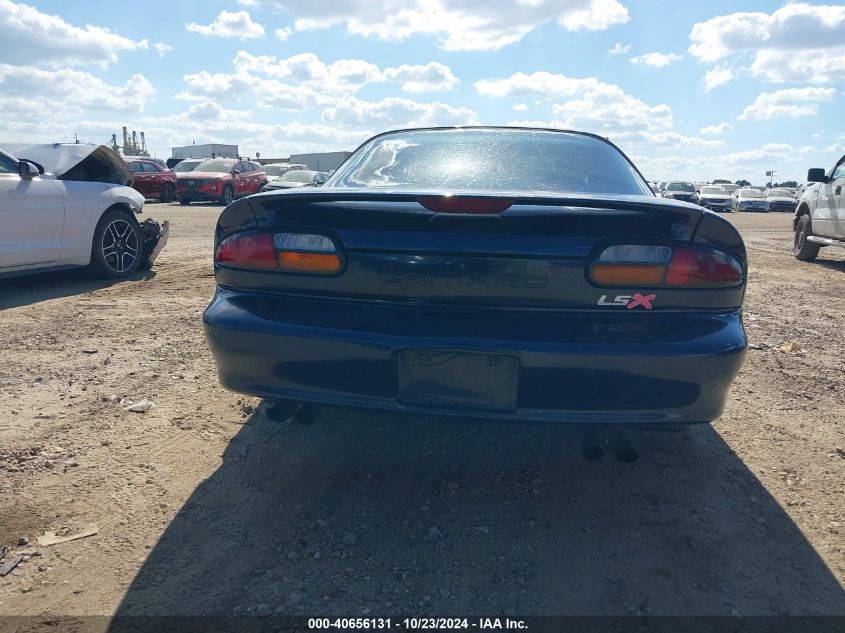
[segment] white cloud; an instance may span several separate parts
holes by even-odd
[[[243,41],[249,39],[260,38],[265,35],[264,27],[260,24],[253,21],[248,11],[231,12],[223,10],[212,23],[205,25],[191,22],[185,25],[187,30],[207,36],[214,36],[230,38],[239,38]]]
[[[238,144],[242,154],[253,155],[257,151],[268,157],[285,157],[293,153],[320,151],[352,150],[374,133],[370,129],[348,129],[321,123],[314,124],[295,121],[279,124],[266,124],[254,122],[251,110],[229,109],[210,98],[191,105],[183,112],[162,117],[142,117],[138,123],[140,128],[145,130],[148,141],[154,139],[163,154],[169,155],[169,147],[190,144],[194,139],[215,142]]]
[[[154,44],[154,47],[160,57],[164,57],[168,53],[173,51],[174,47],[164,43],[159,42]]]
[[[523,112],[527,111],[529,106],[525,103],[517,103],[512,106],[514,111]]]
[[[769,81],[823,83],[839,81],[845,78],[845,5],[814,5],[796,2],[787,4],[771,14],[760,12],[742,12],[719,16],[694,25],[690,34],[690,53],[707,63],[739,56],[752,56],[750,72]]]
[[[480,80],[474,84],[479,95],[490,97],[537,98],[536,105],[551,104],[553,120],[511,121],[510,125],[584,130],[601,135],[626,146],[646,145],[650,148],[720,148],[725,146],[725,142],[684,135],[675,131],[671,108],[665,104],[652,105],[626,92],[616,85],[602,82],[595,78],[573,78],[546,72],[536,72],[531,74],[517,73],[507,78]]]
[[[615,55],[626,54],[630,52],[631,46],[628,44],[624,45],[620,42],[616,42],[612,48],[607,51],[611,55]]]
[[[122,86],[108,84],[102,80],[86,72],[70,69],[47,70],[0,63],[0,111],[4,112],[4,118],[12,118],[12,111],[25,115],[29,113],[34,117],[46,116],[52,118],[80,116],[86,109],[98,108],[124,112],[141,112],[155,92],[153,85],[142,75],[136,73]],[[33,95],[37,95],[39,99],[33,99]]]
[[[657,68],[661,68],[667,66],[673,62],[683,59],[683,56],[675,53],[669,53],[651,52],[639,56],[633,57],[629,60],[633,63],[652,66]]]
[[[723,66],[718,66],[706,71],[704,78],[704,86],[705,92],[708,92],[719,86],[724,84],[730,81],[734,78],[734,74],[731,68]]]
[[[376,65],[361,59],[344,59],[329,63],[324,62],[314,53],[302,53],[281,59],[270,55],[254,55],[240,50],[233,60],[234,71],[230,72],[216,72],[202,71],[182,76],[188,89],[177,96],[187,100],[212,96],[217,98],[248,99],[262,107],[276,107],[291,111],[334,105],[342,97],[357,93],[366,85],[387,82],[400,82],[404,91],[414,93],[451,90],[460,83],[448,66],[435,62],[419,65],[405,65],[381,69]]]
[[[475,82],[476,91],[482,96],[495,97],[538,98],[555,102],[551,111],[563,127],[582,129],[605,135],[613,132],[645,130],[664,130],[672,127],[672,113],[668,105],[662,104],[652,106],[625,92],[619,86],[602,82],[594,78],[572,78],[542,71],[530,74],[516,73],[505,79],[486,79]]]
[[[382,80],[402,82],[402,89],[407,92],[416,93],[452,90],[460,83],[449,67],[437,62],[430,62],[424,65],[403,65],[391,68],[386,68],[381,75]]]
[[[806,87],[780,90],[769,93],[760,93],[750,105],[746,106],[738,118],[742,120],[766,120],[788,118],[796,118],[804,116],[814,116],[818,114],[818,103],[832,101],[836,95],[836,89],[830,88]]]
[[[278,28],[274,31],[276,38],[282,41],[286,41],[293,33],[292,29],[288,27],[284,27],[282,28]]]
[[[472,110],[461,107],[457,108],[439,102],[423,103],[403,98],[392,97],[376,102],[363,101],[352,96],[323,111],[322,117],[325,122],[353,127],[365,127],[381,129],[404,127],[457,125],[479,124],[478,115]]]
[[[95,63],[106,65],[117,61],[119,53],[126,51],[147,50],[149,45],[147,40],[136,41],[117,34],[105,28],[87,25],[83,28],[71,25],[59,16],[42,13],[33,7],[5,0],[0,0],[0,33],[2,37],[2,62],[16,64],[46,63],[56,66],[68,66]]]
[[[552,21],[568,31],[589,30],[602,30],[629,21],[628,10],[617,0],[501,0],[494,2],[487,0],[384,0],[378,3],[353,0],[339,0],[329,3],[310,3],[299,0],[261,0],[266,4],[282,10],[295,18],[294,25],[297,30],[309,30],[344,25],[348,32],[389,41],[402,41],[414,35],[432,35],[438,37],[438,45],[447,50],[493,50],[515,43],[540,25]]]
[[[817,151],[813,146],[804,146],[798,147],[785,143],[767,143],[757,148],[725,154],[719,160],[729,165],[746,164],[759,164],[763,162],[772,162],[779,163],[788,160],[793,160],[797,155],[813,153]]]
[[[711,125],[702,127],[700,131],[701,134],[710,135],[717,135],[725,133],[731,131],[733,128],[733,126],[726,122],[722,122],[717,125]]]

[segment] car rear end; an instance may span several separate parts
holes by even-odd
[[[726,196],[724,197],[715,197],[717,196],[710,197],[702,195],[699,202],[700,206],[706,209],[716,212],[727,212],[731,210],[732,204],[730,198]]]
[[[648,422],[685,423],[709,421],[719,416],[730,384],[743,359],[746,343],[741,321],[746,266],[743,242],[730,223],[696,206],[640,195],[555,194],[519,191],[405,191],[343,187],[343,171],[322,188],[256,195],[230,205],[219,218],[215,242],[216,293],[203,318],[222,384],[235,391],[266,397],[433,413],[572,422]]]
[[[794,213],[797,207],[798,202],[795,198],[779,197],[777,198],[771,198],[767,200],[768,206],[768,210],[774,212],[785,212]]]

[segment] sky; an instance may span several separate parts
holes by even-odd
[[[295,152],[352,150],[373,134],[396,128],[447,125],[522,125],[584,130],[611,138],[650,180],[726,178],[764,184],[766,171],[776,170],[775,180],[804,181],[808,167],[830,167],[845,151],[845,5],[751,1],[665,2],[654,0],[256,0],[153,2],[34,0],[27,3],[0,0],[0,142],[106,142],[124,126],[145,133],[151,155],[167,158],[172,146],[213,142],[238,144],[242,155],[285,158]]]

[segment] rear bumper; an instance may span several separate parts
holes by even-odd
[[[490,310],[462,310],[271,296],[220,289],[203,315],[207,338],[215,358],[222,385],[234,391],[264,397],[417,412],[583,423],[687,423],[712,421],[721,414],[730,384],[745,357],[746,339],[739,310],[721,314],[651,313],[647,315]],[[517,357],[518,361],[516,407],[510,411],[451,406],[409,406],[398,399],[398,367],[400,350],[455,350]]]
[[[702,201],[699,205],[705,208],[717,212],[730,212],[732,208],[731,202],[718,202]]]

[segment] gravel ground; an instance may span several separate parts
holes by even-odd
[[[213,614],[268,613],[360,615],[501,613],[516,614],[845,614],[845,430],[845,309],[845,251],[826,249],[817,263],[800,263],[791,257],[790,217],[785,214],[733,215],[750,248],[750,276],[745,317],[752,345],[721,420],[679,432],[638,432],[641,458],[633,464],[580,460],[578,431],[561,426],[444,419],[328,407],[313,426],[272,422],[260,401],[221,390],[201,328],[201,313],[213,293],[211,239],[219,207],[150,204],[148,214],[172,222],[172,238],[153,271],[123,283],[100,283],[75,272],[0,281],[0,546],[9,547],[3,562],[23,553],[24,561],[0,582],[0,614]],[[71,534],[96,523],[98,535],[45,548],[34,543],[45,531]],[[156,405],[144,414],[124,408],[146,397]]]

